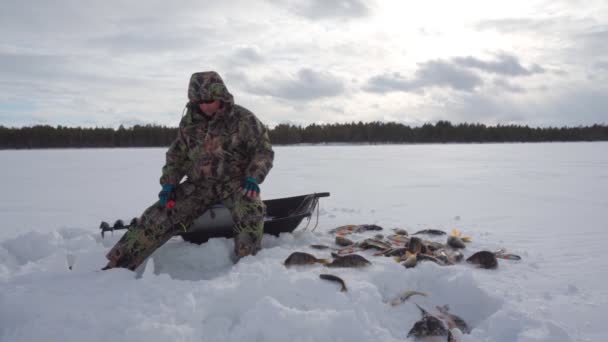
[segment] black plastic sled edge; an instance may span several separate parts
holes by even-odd
[[[310,218],[318,205],[319,198],[331,196],[329,192],[323,192],[304,195],[267,200],[263,201],[266,206],[266,215],[264,219],[264,233],[277,236],[281,233],[292,232],[297,228],[304,218]],[[186,232],[180,234],[183,239],[188,242],[200,244],[205,242],[212,238],[223,237],[230,238],[234,236],[233,229],[233,222],[227,209],[223,207],[216,207],[208,210],[199,217]]]

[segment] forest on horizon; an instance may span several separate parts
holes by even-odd
[[[448,121],[439,121],[434,124],[428,123],[418,127],[411,127],[400,123],[388,122],[317,124],[302,126],[287,124],[280,124],[269,130],[271,142],[275,145],[340,143],[367,144],[396,143],[480,143],[511,142],[556,142],[589,141],[608,141],[608,125],[600,124],[589,126],[567,127],[533,127],[517,125],[505,125],[487,126],[479,123],[473,124],[467,123],[453,124]],[[177,128],[157,125],[137,125],[126,128],[121,125],[118,129],[110,128],[92,128],[40,125],[28,127],[11,128],[0,125],[0,149],[66,148],[117,147],[157,147],[168,146],[177,137]]]

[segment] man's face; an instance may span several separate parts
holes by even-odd
[[[202,112],[208,116],[212,117],[213,116],[217,113],[220,107],[220,100],[215,100],[211,102],[207,101],[203,101],[199,103],[199,107],[201,111]]]

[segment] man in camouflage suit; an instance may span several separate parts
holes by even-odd
[[[265,207],[259,196],[259,187],[272,167],[274,155],[266,128],[251,111],[236,104],[218,73],[210,71],[195,73],[191,76],[188,92],[189,100],[186,113],[180,122],[178,135],[166,154],[166,163],[162,170],[160,200],[145,211],[136,226],[129,229],[106,256],[109,262],[104,269],[122,267],[134,270],[155,250],[176,234],[187,231],[193,221],[212,205],[222,202],[230,211],[234,222],[234,248],[237,260],[247,255],[255,255],[261,247]],[[187,180],[180,183],[185,175]]]

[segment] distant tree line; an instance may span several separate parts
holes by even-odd
[[[285,124],[278,125],[271,132],[271,141],[275,144],[320,143],[432,143],[473,142],[540,142],[563,141],[608,141],[608,125],[597,125],[582,127],[565,127],[531,128],[527,126],[507,125],[487,126],[483,124],[475,124],[463,123],[454,125],[448,121],[439,121],[435,124],[425,124],[419,127],[412,127],[398,123],[390,122],[383,122],[335,124],[318,125],[314,124],[304,127]]]
[[[142,126],[138,125],[126,128],[121,125],[118,129],[108,128],[91,128],[38,125],[33,127],[7,128],[0,125],[0,149],[56,148],[115,147],[141,147],[168,146],[177,134],[177,129],[170,127],[151,125]]]
[[[308,143],[397,143],[508,142],[598,141],[608,141],[608,126],[596,124],[592,126],[531,128],[527,126],[509,125],[488,126],[481,124],[462,123],[455,126],[448,121],[440,121],[435,124],[425,124],[419,127],[412,127],[398,123],[386,122],[331,124],[312,124],[305,127],[286,124],[281,124],[270,130],[270,137],[273,144],[278,145]],[[112,128],[88,128],[56,126],[38,126],[15,128],[0,127],[0,149],[57,148],[110,147],[150,147],[167,146],[177,137],[177,128],[152,125]]]

